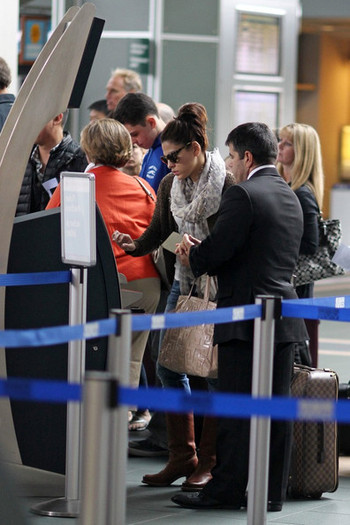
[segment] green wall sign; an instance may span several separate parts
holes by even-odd
[[[140,74],[150,74],[150,39],[134,39],[130,41],[129,48],[129,68],[136,71]]]

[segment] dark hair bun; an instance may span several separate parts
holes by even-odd
[[[187,103],[179,108],[177,118],[187,122],[191,122],[195,121],[200,122],[203,127],[207,126],[208,118],[207,113],[205,108],[202,104],[198,103]]]
[[[205,151],[208,147],[208,140],[206,127],[208,120],[206,109],[201,103],[191,102],[181,106],[178,111],[178,116],[173,119],[172,121],[168,122],[161,134],[161,142],[170,141],[180,145],[195,141],[199,143],[202,150]]]

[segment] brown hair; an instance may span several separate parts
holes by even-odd
[[[116,167],[120,167],[124,166],[131,156],[132,152],[132,141],[129,133],[123,124],[111,118],[103,118],[91,122],[85,126],[81,132],[80,140],[82,148],[91,162],[96,164],[111,165]]]
[[[178,115],[166,125],[161,135],[161,141],[170,141],[179,144],[186,144],[194,141],[198,142],[203,152],[207,150],[209,141],[208,142],[207,129],[208,117],[205,107],[199,103],[194,102],[192,103],[187,103],[180,107],[178,111]]]

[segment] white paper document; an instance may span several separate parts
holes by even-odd
[[[162,247],[167,250],[172,252],[175,253],[176,245],[176,244],[181,242],[183,236],[177,232],[172,232],[166,240],[162,243]]]

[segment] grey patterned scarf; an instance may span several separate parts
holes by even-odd
[[[221,200],[223,186],[225,181],[226,171],[225,164],[218,150],[215,148],[213,152],[206,152],[206,162],[199,179],[195,184],[189,177],[181,181],[176,178],[174,179],[171,190],[171,210],[179,226],[179,234],[188,233],[202,241],[209,233],[207,219],[218,211]],[[180,289],[182,294],[189,293],[191,285],[195,279],[189,267],[180,266]]]

